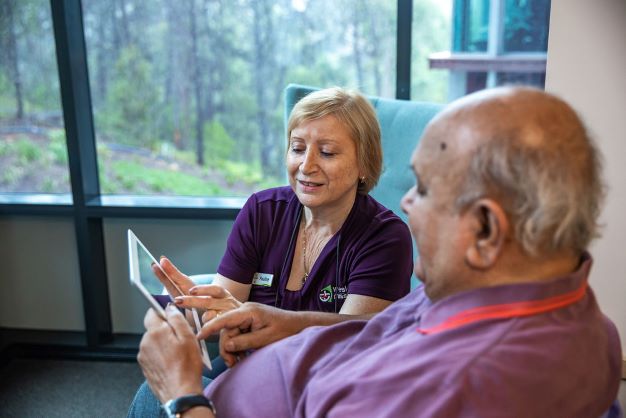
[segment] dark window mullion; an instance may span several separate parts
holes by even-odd
[[[112,330],[104,248],[102,218],[89,216],[86,202],[99,196],[99,186],[96,151],[84,36],[81,5],[80,0],[51,0],[52,11],[64,117],[74,209],[74,217],[79,260],[86,332],[88,345],[92,348],[112,340]]]
[[[410,100],[410,94],[411,88],[410,84],[411,72],[411,56],[412,22],[412,12],[413,0],[398,0],[397,5],[397,53],[396,86],[396,99]]]

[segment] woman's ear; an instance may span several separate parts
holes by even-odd
[[[492,199],[479,199],[470,206],[466,213],[471,219],[473,227],[473,233],[471,244],[467,249],[466,254],[466,262],[471,266],[478,269],[487,269],[493,266],[499,257],[503,249],[509,229],[509,223],[506,214],[500,205]]]

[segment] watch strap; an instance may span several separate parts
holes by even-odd
[[[210,400],[201,394],[191,394],[172,399],[166,402],[163,406],[163,408],[169,417],[180,417],[185,412],[190,409],[198,406],[207,407],[216,415],[216,411],[214,405]]]

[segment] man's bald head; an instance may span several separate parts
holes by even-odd
[[[434,119],[427,129],[420,147],[439,168],[450,186],[456,209],[461,210],[476,199],[488,197],[500,202],[514,226],[515,238],[529,254],[566,250],[583,251],[597,232],[597,220],[603,195],[603,184],[600,177],[601,166],[598,153],[583,124],[573,109],[559,98],[539,90],[528,88],[497,88],[473,94],[454,102]]]

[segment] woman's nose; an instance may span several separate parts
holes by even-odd
[[[301,172],[306,174],[307,173],[313,172],[317,166],[317,159],[315,154],[316,153],[309,150],[305,153],[305,154],[299,168]]]
[[[413,202],[413,198],[416,186],[413,186],[412,188],[408,190],[402,198],[400,204],[401,202],[401,207],[402,211],[406,214],[408,214],[410,206],[411,206]]]

